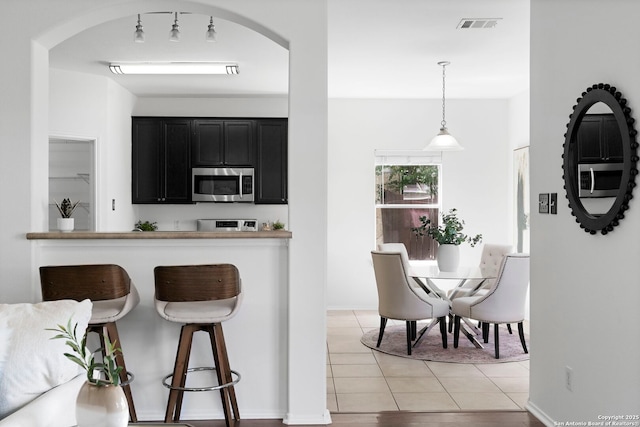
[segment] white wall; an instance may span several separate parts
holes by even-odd
[[[558,216],[532,214],[530,408],[550,425],[554,422],[597,422],[600,415],[640,415],[640,373],[638,336],[640,289],[638,284],[640,245],[640,208],[637,188],[625,218],[613,232],[605,236],[587,234],[579,228],[567,207],[561,170],[564,136],[573,104],[587,87],[600,82],[614,84],[627,99],[635,119],[640,118],[640,57],[637,53],[640,36],[636,21],[640,13],[640,3],[629,0],[567,0],[561,1],[531,0],[531,203],[535,203],[538,193],[558,192]],[[573,392],[565,388],[565,369],[568,365],[573,371]]]
[[[439,130],[442,100],[357,100],[331,99],[329,113],[329,187],[328,274],[328,308],[377,308],[377,295],[369,251],[375,249],[374,150],[421,150]],[[449,130],[464,148],[463,152],[443,153],[443,209],[457,208],[469,234],[482,233],[486,243],[512,243],[511,174],[512,153],[508,130],[508,102],[504,100],[454,100],[447,100],[447,123]],[[468,245],[462,245],[462,263],[469,265],[477,264],[481,250],[481,245],[472,248]]]
[[[25,240],[25,232],[45,230],[47,202],[47,149],[49,129],[49,88],[48,49],[91,26],[147,10],[188,10],[206,15],[216,15],[245,25],[289,48],[289,151],[290,161],[289,222],[294,234],[288,255],[287,355],[286,423],[323,423],[329,419],[326,409],[326,332],[325,328],[327,164],[327,23],[326,0],[302,2],[291,0],[258,1],[208,0],[125,0],[117,2],[74,0],[52,3],[47,0],[32,0],[28,2],[10,2],[3,4],[5,13],[14,16],[29,16],[28,20],[9,20],[3,28],[13,36],[0,39],[0,51],[12,67],[0,68],[0,92],[6,102],[0,103],[0,169],[3,178],[0,183],[3,196],[12,201],[12,209],[0,209],[0,275],[0,300],[4,302],[36,301],[40,296],[32,292],[37,281],[37,261],[34,256],[34,244]],[[314,199],[305,198],[308,188],[315,188]],[[120,190],[110,188],[109,198]]]

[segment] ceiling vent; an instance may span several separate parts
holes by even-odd
[[[462,18],[456,28],[459,29],[467,29],[490,28],[494,28],[502,18]]]

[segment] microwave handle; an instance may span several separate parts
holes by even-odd
[[[592,167],[590,167],[591,185],[590,193],[593,194],[595,187],[595,176],[594,171]]]
[[[240,172],[239,179],[239,197],[242,198],[243,198],[243,176],[242,172]]]

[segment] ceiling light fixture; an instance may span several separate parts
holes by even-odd
[[[136,16],[138,17],[137,21],[136,30],[134,34],[134,41],[137,43],[144,43],[145,39],[145,36],[141,22],[141,15],[139,14]]]
[[[208,26],[208,31],[207,29],[205,38],[207,42],[215,42],[216,40],[216,34],[215,27],[213,24],[213,19],[211,15],[210,20],[210,22]]]
[[[175,18],[174,23],[171,30],[169,34],[169,41],[176,42],[180,41],[180,34],[178,22],[178,12],[175,12]]]
[[[239,68],[236,63],[218,62],[120,62],[118,63],[109,63],[109,69],[115,74],[135,74],[160,75],[167,74],[188,75],[227,74],[239,74]]]
[[[440,131],[423,150],[428,151],[459,151],[464,149],[462,148],[454,137],[450,135],[446,126],[445,113],[445,67],[451,63],[448,61],[439,61],[438,65],[442,66],[442,118]]]

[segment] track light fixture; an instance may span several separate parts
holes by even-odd
[[[176,42],[180,41],[180,34],[178,22],[178,12],[175,12],[175,18],[174,23],[171,30],[169,34],[169,41]]]
[[[134,34],[134,41],[137,43],[144,43],[145,39],[145,36],[141,22],[141,15],[139,14],[136,16],[138,17],[137,21],[136,30]]]
[[[213,24],[213,19],[211,15],[210,20],[210,22],[208,26],[208,31],[207,29],[205,38],[207,42],[215,42],[216,40],[216,33],[215,28]]]

